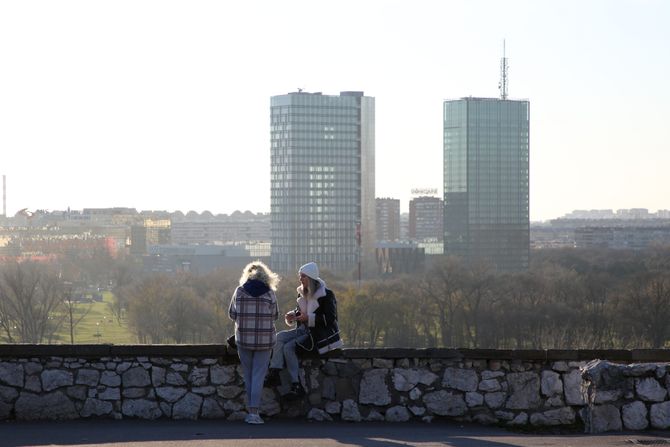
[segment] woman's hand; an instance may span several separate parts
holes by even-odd
[[[292,311],[290,311],[285,314],[285,319],[287,323],[291,324],[294,322],[295,322],[296,317],[294,312]]]
[[[307,323],[308,321],[308,317],[307,315],[302,313],[298,313],[295,317],[296,321],[298,321],[302,323]]]

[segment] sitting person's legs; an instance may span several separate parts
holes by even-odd
[[[270,369],[284,369],[285,363],[283,353],[283,348],[286,343],[291,340],[298,336],[297,329],[292,329],[277,333],[276,343],[272,350],[272,357],[270,363]]]
[[[285,367],[288,369],[292,383],[299,382],[298,372],[299,368],[299,363],[296,352],[296,347],[297,343],[302,343],[306,341],[309,336],[308,329],[302,326],[295,329],[281,332],[277,334],[277,343],[273,349],[272,358],[270,362],[270,372],[266,384],[269,386],[280,384],[279,371]]]

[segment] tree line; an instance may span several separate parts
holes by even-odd
[[[550,249],[533,251],[529,271],[497,275],[488,265],[467,265],[453,257],[434,257],[423,272],[412,275],[372,279],[361,283],[326,272],[321,275],[337,296],[340,327],[346,345],[350,347],[446,347],[512,349],[604,349],[663,348],[670,340],[670,248],[656,247],[645,251]],[[237,284],[241,270],[221,270],[204,275],[182,274],[144,276],[133,258],[107,259],[102,255],[97,259],[75,260],[58,265],[25,263],[4,265],[0,271],[0,336],[4,342],[50,343],[54,332],[64,327],[72,329],[84,312],[74,313],[67,285],[74,279],[103,282],[110,285],[114,298],[108,308],[119,324],[126,324],[139,343],[222,343],[234,331],[226,312],[230,298]],[[288,276],[281,282],[277,293],[282,313],[295,306],[297,279]],[[286,327],[281,319],[277,325],[280,330]]]

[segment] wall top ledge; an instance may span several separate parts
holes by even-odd
[[[326,358],[362,359],[381,358],[393,359],[404,358],[435,359],[457,360],[463,359],[512,360],[531,361],[586,361],[596,359],[624,362],[670,362],[670,349],[596,350],[505,350],[483,349],[429,348],[346,348],[326,354]],[[123,345],[101,344],[76,345],[62,344],[0,344],[0,358],[61,357],[93,358],[112,357],[192,357],[196,358],[217,357],[225,357],[234,362],[237,358],[237,353],[226,345],[214,344],[182,345]]]

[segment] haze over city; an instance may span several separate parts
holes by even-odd
[[[442,101],[466,96],[498,97],[499,66],[504,38],[509,62],[509,97],[530,99],[530,220],[547,220],[575,209],[644,207],[653,210],[670,208],[666,168],[670,163],[670,130],[665,122],[670,101],[669,3],[660,0],[618,1],[505,2],[487,1],[344,1],[338,2],[290,1],[208,2],[150,1],[130,2],[3,2],[0,6],[0,145],[4,157],[0,174],[7,174],[7,215],[24,208],[55,209],[122,206],[139,208],[224,213],[236,210],[270,211],[269,97],[302,89],[330,94],[356,89],[376,98],[376,196],[400,198],[405,212],[412,188],[442,188]]]

